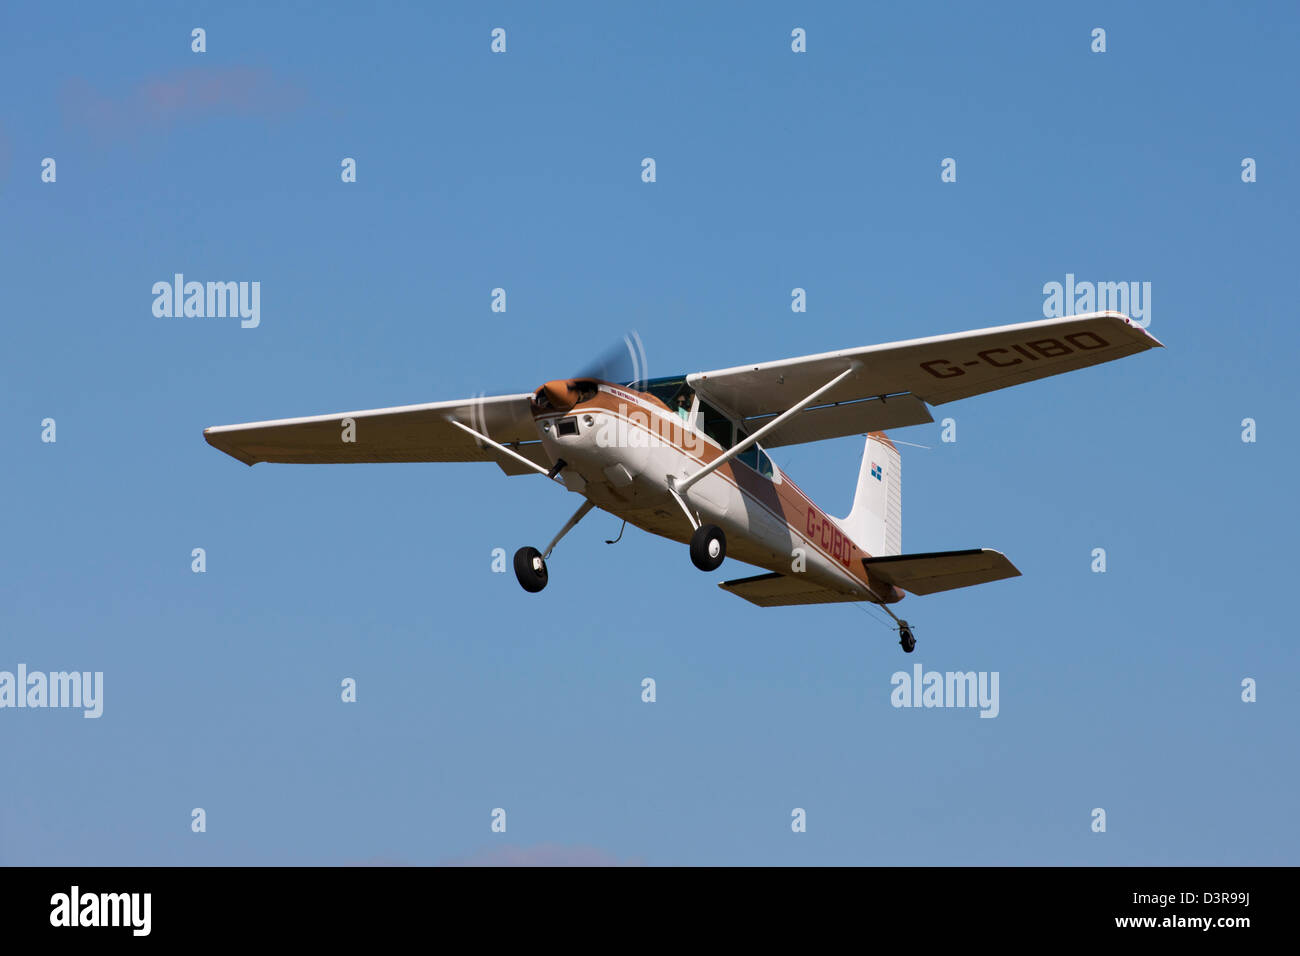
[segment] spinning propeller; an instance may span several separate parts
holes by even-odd
[[[590,363],[574,378],[592,378],[638,388],[643,386],[649,378],[645,350],[638,332],[632,331]]]

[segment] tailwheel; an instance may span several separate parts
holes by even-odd
[[[899,624],[900,644],[905,653],[911,653],[915,650],[916,641],[910,628],[906,621],[899,620]]]
[[[539,592],[545,588],[548,580],[548,575],[545,561],[538,549],[531,547],[522,547],[514,555],[514,568],[518,581],[525,591],[532,593]]]
[[[695,566],[706,573],[715,570],[722,564],[726,554],[726,540],[723,532],[718,526],[705,524],[696,529],[692,536],[690,544],[690,557]]]

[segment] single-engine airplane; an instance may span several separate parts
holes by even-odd
[[[933,422],[928,407],[1128,356],[1162,344],[1119,312],[1099,312],[857,348],[686,375],[620,383],[584,376],[551,380],[531,392],[207,428],[205,441],[250,466],[258,462],[313,463],[495,461],[508,476],[540,473],[585,499],[543,551],[523,546],[514,556],[514,572],[525,591],[540,592],[549,583],[547,560],[559,541],[595,507],[648,531],[689,545],[690,560],[702,571],[715,571],[728,555],[768,573],[720,582],[720,587],[761,607],[855,601],[876,603],[896,620],[904,652],[916,647],[911,627],[888,608],[909,593],[924,595],[1020,575],[1003,553],[981,549],[904,554],[901,542],[901,464],[899,452],[884,430]],[[863,433],[868,436],[849,515],[836,519],[817,507],[770,459],[765,449]]]

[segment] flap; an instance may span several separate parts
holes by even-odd
[[[852,402],[809,407],[765,436],[762,445],[767,448],[887,430],[932,422],[933,418],[924,402],[909,394]],[[766,424],[774,415],[745,419],[744,426],[751,433]]]

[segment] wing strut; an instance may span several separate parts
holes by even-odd
[[[860,368],[861,362],[853,361],[844,371],[763,426],[704,467],[687,478],[676,487],[677,492],[684,494],[691,486],[724,464],[736,458],[765,435],[799,413],[823,394]]]
[[[454,419],[448,418],[448,422],[497,450],[517,460],[529,468],[552,479],[555,477],[548,470],[533,462],[506,446],[473,429]]]

